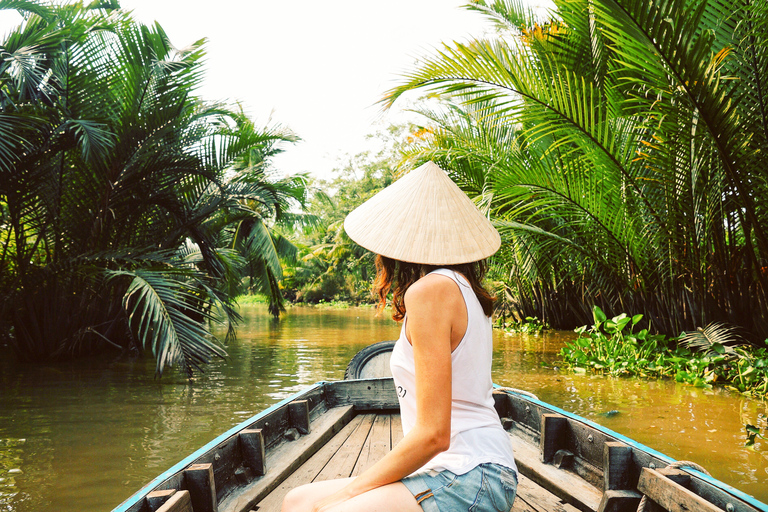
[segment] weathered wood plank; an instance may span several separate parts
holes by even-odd
[[[265,444],[261,429],[244,429],[238,434],[238,438],[241,454],[245,464],[253,470],[256,476],[263,476],[266,472],[266,465]]]
[[[267,452],[267,473],[229,495],[219,503],[219,512],[239,512],[245,510],[265,497],[296,469],[300,466],[346,425],[354,415],[354,408],[350,405],[330,409],[326,414],[314,421],[311,433],[295,441],[282,443]]]
[[[653,469],[643,468],[641,472],[638,484],[638,490],[652,500],[670,512],[688,512],[692,511],[703,512],[722,512],[722,509],[716,506]]]
[[[538,405],[531,402],[526,398],[520,395],[503,391],[496,390],[495,398],[497,410],[503,417],[511,418],[514,422],[513,429],[524,431],[527,435],[531,436],[533,441],[538,443],[540,439],[542,414],[551,412]]]
[[[659,474],[686,488],[690,488],[691,478],[691,474],[679,468],[669,467],[664,467],[656,470]]]
[[[376,414],[364,414],[360,425],[350,436],[348,440],[333,456],[328,463],[316,477],[314,481],[320,481],[341,478],[345,478],[350,476],[359,457],[361,449],[371,430]]]
[[[606,442],[604,446],[603,462],[604,478],[604,486],[605,490],[614,490],[631,489],[635,487],[635,482],[631,482],[631,474],[633,469],[632,462],[632,448],[621,442]]]
[[[279,512],[285,495],[292,489],[313,481],[341,446],[345,444],[352,433],[359,427],[364,417],[359,415],[354,418],[324,446],[289,477],[285,480],[258,504],[258,512]]]
[[[574,454],[573,469],[580,476],[596,487],[602,487],[604,483],[603,460],[603,448],[605,443],[614,441],[614,438],[609,436],[597,429],[578,421],[569,418],[569,429],[570,439],[572,443],[568,450]]]
[[[305,435],[310,432],[310,422],[308,402],[307,400],[296,400],[288,404],[290,418],[293,425],[300,433]]]
[[[234,483],[234,474],[236,470],[241,464],[242,460],[237,436],[231,436],[218,445],[215,449],[205,454],[196,460],[193,464],[212,464],[213,470],[215,487],[217,491],[217,498],[221,499],[226,492]],[[194,503],[195,498],[193,493],[192,498]]]
[[[293,427],[290,414],[290,410],[287,404],[260,418],[247,427],[250,429],[257,429],[261,430],[265,445],[268,448],[283,441],[283,434],[287,428]],[[311,390],[300,395],[295,400],[306,400],[309,411],[309,415],[311,419],[319,417],[327,410],[325,397],[326,387],[322,386]]]
[[[183,491],[179,491],[174,494],[156,511],[158,512],[193,512],[192,504],[189,492],[185,490]]]
[[[494,407],[500,419],[501,418],[506,417],[510,417],[511,411],[510,403],[507,392],[500,390],[496,389],[492,391],[492,396],[494,400]]]
[[[376,416],[369,435],[365,442],[352,472],[351,476],[357,476],[366,470],[386,455],[391,449],[391,435],[390,414],[381,414]]]
[[[509,434],[513,447],[518,468],[521,473],[529,478],[534,482],[575,507],[586,512],[593,512],[597,509],[602,497],[602,492],[578,476],[568,471],[560,470],[553,466],[541,462],[539,450],[524,439],[518,436],[515,431]]]
[[[642,512],[668,512],[666,509],[652,500],[646,500],[644,508]]]
[[[376,411],[400,409],[393,380],[392,378],[379,379],[340,381],[328,383],[326,390],[326,397],[330,406],[353,404],[357,411]]]
[[[525,501],[518,496],[517,496],[510,511],[511,512],[541,512],[540,510],[533,508]]]
[[[640,501],[642,497],[638,492],[630,490],[605,490],[597,512],[636,512]]]
[[[394,448],[403,438],[402,422],[400,414],[391,414],[391,447]]]
[[[551,463],[556,452],[562,448],[567,448],[568,423],[568,419],[564,416],[552,414],[544,414],[542,417],[541,431],[540,450],[542,462],[547,463]]]
[[[206,463],[204,464],[194,464],[188,467],[184,472],[184,477],[195,512],[218,512],[218,503],[214,478],[214,473],[213,464]]]
[[[713,485],[701,479],[694,475],[691,475],[689,489],[706,500],[724,510],[730,510],[733,512],[754,512],[755,508],[745,502],[722,489],[720,489]]]
[[[524,475],[518,474],[518,481],[517,496],[512,511],[517,512],[529,511],[536,512],[578,512],[578,509],[562,500],[540,486]]]
[[[159,490],[153,491],[147,494],[145,500],[146,498],[147,505],[150,512],[156,512],[176,491],[176,489],[167,489],[165,490]]]

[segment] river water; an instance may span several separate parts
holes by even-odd
[[[245,322],[238,328],[238,339],[228,344],[229,360],[215,362],[191,381],[172,371],[159,380],[153,378],[154,361],[97,359],[45,366],[19,365],[0,347],[0,512],[67,511],[108,512],[154,477],[220,433],[315,381],[341,379],[349,359],[366,344],[398,337],[399,325],[387,318],[375,317],[372,308],[328,309],[293,307],[278,321],[273,321],[262,306],[243,307]],[[768,503],[768,443],[759,441],[752,450],[744,447],[746,423],[765,425],[766,404],[723,390],[702,390],[668,381],[648,381],[570,374],[557,369],[558,350],[575,333],[557,332],[539,336],[495,334],[493,376],[496,383],[528,390],[543,400],[583,416],[678,459],[692,460],[704,466],[716,477]]]

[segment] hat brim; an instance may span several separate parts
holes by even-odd
[[[500,234],[463,191],[433,162],[427,162],[372,197],[348,215],[344,224],[345,229],[352,240],[374,253],[405,262],[435,265],[452,265],[482,260],[492,255],[499,249],[501,243]]]

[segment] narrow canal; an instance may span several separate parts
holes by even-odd
[[[93,360],[46,366],[16,365],[7,351],[0,350],[0,512],[58,511],[108,512],[146,482],[212,438],[273,403],[319,380],[341,379],[348,360],[365,345],[398,336],[399,325],[386,318],[376,318],[370,308],[333,309],[291,308],[278,323],[270,319],[263,307],[244,308],[245,323],[240,326],[238,339],[228,345],[229,360],[216,362],[190,382],[181,375],[170,372],[160,380],[153,379],[153,361],[128,360]],[[754,424],[766,415],[766,404],[722,390],[703,390],[666,381],[645,381],[570,374],[557,370],[558,352],[563,343],[575,335],[569,331],[537,336],[495,334],[494,382],[531,391],[541,399],[594,421],[678,459],[692,460],[706,467],[714,476],[768,503],[768,443],[759,442],[754,449],[744,448],[746,422]]]

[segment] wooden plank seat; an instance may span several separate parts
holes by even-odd
[[[252,509],[257,512],[278,512],[285,495],[293,488],[311,482],[358,475],[384,456],[402,437],[402,432],[399,414],[385,414],[363,413],[356,416],[327,443],[255,506]],[[577,508],[564,502],[553,494],[523,475],[520,475],[517,498],[511,512],[578,512]]]
[[[160,490],[149,493],[146,498],[149,512],[199,512],[193,507],[193,503],[190,491],[186,490],[167,489],[165,490]],[[202,510],[203,507],[197,507]]]

